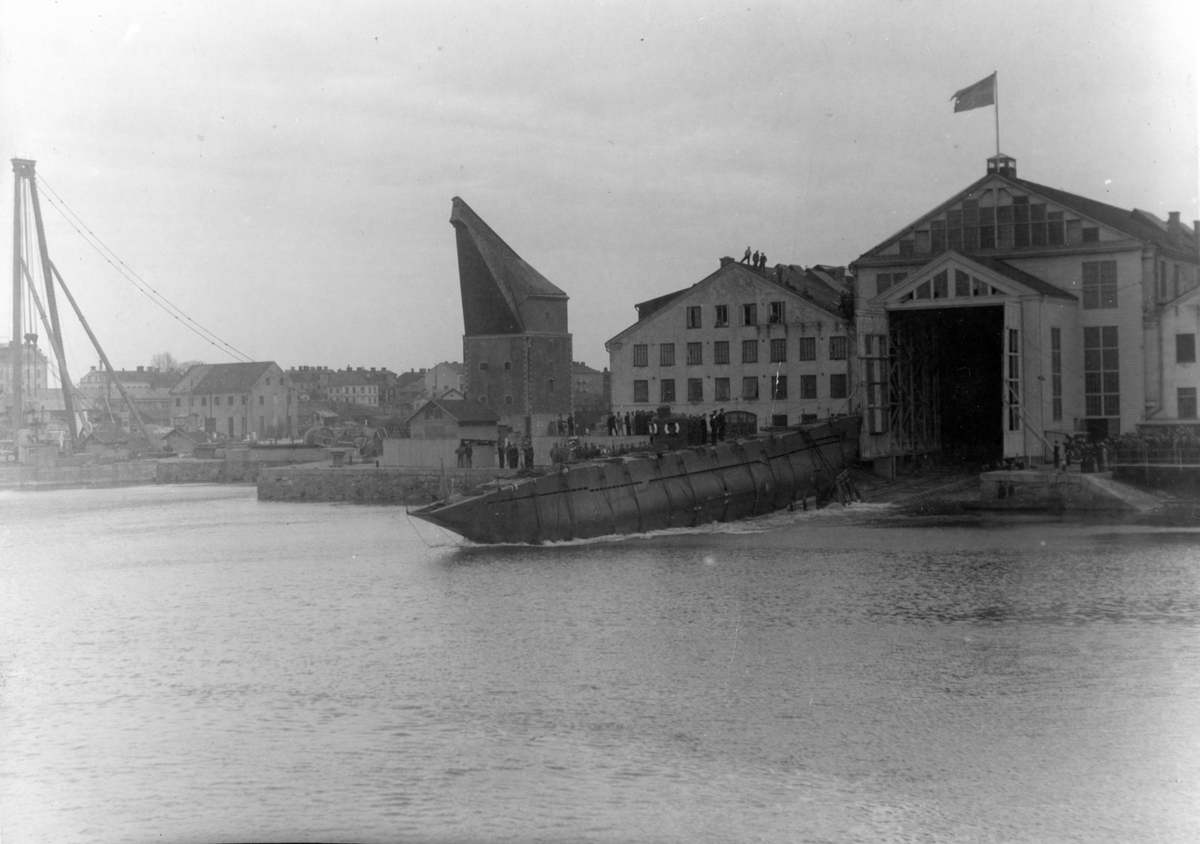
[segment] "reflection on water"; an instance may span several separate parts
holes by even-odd
[[[1200,841],[1200,533],[1035,520],[946,519],[928,527],[876,507],[784,514],[735,525],[547,547],[465,547],[410,525],[399,509],[258,503],[244,487],[145,488],[0,495],[0,672],[0,813],[5,841],[223,839],[621,841],[1062,841]]]

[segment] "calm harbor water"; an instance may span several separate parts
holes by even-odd
[[[784,515],[696,531],[547,547],[460,547],[431,526],[410,524],[398,508],[259,503],[245,487],[191,486],[0,494],[0,837],[5,843],[93,841],[970,841],[1200,841],[1200,532],[1015,518],[908,520],[877,506]]]

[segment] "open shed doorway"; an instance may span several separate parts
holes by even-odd
[[[938,451],[943,461],[955,464],[991,464],[1003,459],[1003,370],[1004,306],[967,307],[892,311],[889,316],[893,355],[892,372],[893,414],[898,440],[924,444],[928,450]]]

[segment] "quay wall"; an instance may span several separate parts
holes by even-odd
[[[262,467],[257,476],[258,499],[265,501],[301,501],[394,504],[427,504],[437,496],[442,479],[441,469],[417,467],[376,467],[372,464],[336,467],[325,464],[287,467]],[[509,477],[516,474],[515,470],[446,468],[445,475],[451,493],[468,490],[499,477]]]
[[[137,460],[105,463],[90,462],[73,465],[25,465],[11,464],[0,467],[0,488],[40,488],[83,486],[115,486],[153,483],[155,479],[155,460]]]
[[[1110,473],[1085,474],[1061,471],[1015,470],[981,473],[978,507],[982,509],[1042,509],[1054,511],[1071,510],[1102,511],[1137,511],[1150,512],[1158,509],[1161,503],[1151,495],[1126,484],[1113,480]]]

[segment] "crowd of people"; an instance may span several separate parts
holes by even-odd
[[[713,443],[725,439],[726,425],[725,409],[721,408],[706,414],[697,414],[684,417],[669,417],[669,413],[650,411],[635,411],[634,413],[612,414],[607,417],[607,430],[609,436],[644,436],[652,438],[663,434],[674,435],[682,432],[667,429],[666,424],[686,425],[688,445]]]
[[[1164,463],[1200,463],[1200,432],[1193,426],[1166,426],[1140,432],[1122,434],[1107,441],[1114,453],[1123,461],[1129,462]]]

